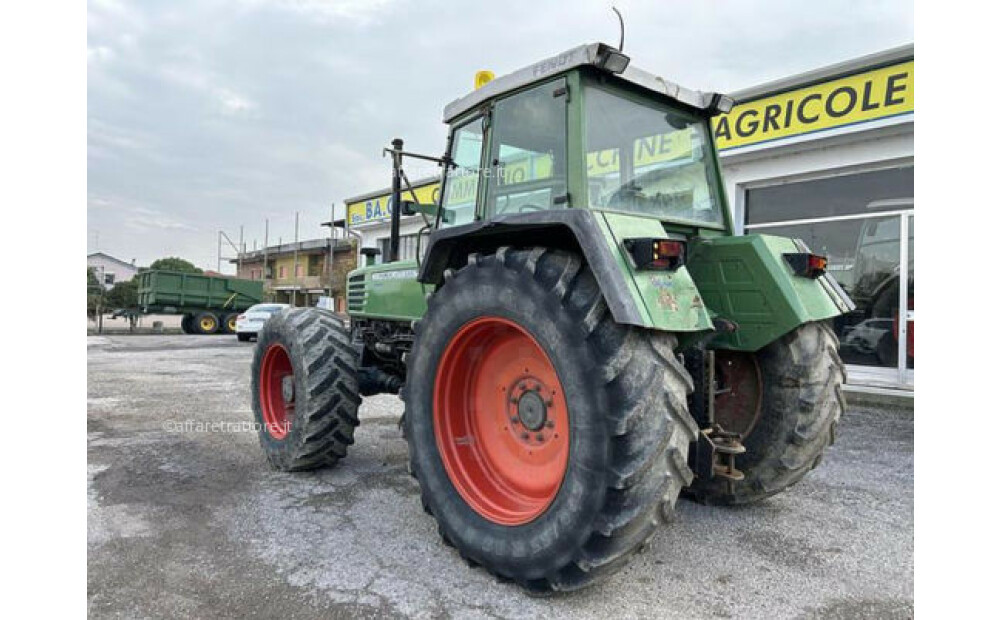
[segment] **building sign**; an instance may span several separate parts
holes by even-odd
[[[716,145],[720,151],[821,130],[910,113],[914,110],[914,83],[913,60],[740,104],[729,113],[715,118],[713,122]]]
[[[386,219],[390,218],[392,211],[391,194],[387,194],[356,202],[348,203],[346,212],[349,226],[355,226],[359,224]],[[436,204],[438,201],[439,189],[437,182],[415,187],[412,193],[404,189],[402,194],[403,200],[412,200],[420,204]]]

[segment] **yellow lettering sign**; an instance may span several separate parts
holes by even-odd
[[[715,142],[720,151],[786,137],[909,113],[914,109],[914,82],[913,61],[899,64],[752,101],[738,105],[730,112],[713,120]]]

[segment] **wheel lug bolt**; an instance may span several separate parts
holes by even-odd
[[[515,415],[511,416],[510,415],[510,419],[511,423],[515,424],[519,424],[519,417]]]
[[[518,385],[518,389],[522,391],[526,391],[527,388],[525,382],[524,384],[523,382]]]
[[[529,439],[529,434],[525,432],[521,434],[521,438],[525,440]]]
[[[544,436],[542,433],[538,433],[537,435],[536,433],[536,438],[539,442],[544,441]]]
[[[551,420],[547,420],[545,423],[546,428],[554,428],[554,422]]]
[[[549,399],[545,401],[545,405],[548,407],[549,407],[553,406],[554,402],[552,399]]]

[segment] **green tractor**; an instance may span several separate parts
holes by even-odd
[[[288,309],[271,319],[260,336],[252,367],[253,408],[266,457],[278,470],[305,470],[336,463],[352,444],[362,395],[398,392],[406,405],[402,424],[424,509],[438,522],[440,535],[469,562],[535,592],[577,589],[618,570],[672,515],[681,492],[705,503],[746,504],[791,487],[819,463],[845,406],[841,391],[846,374],[828,320],[853,309],[852,301],[825,271],[826,260],[792,238],[734,234],[709,121],[734,105],[726,95],[690,91],[633,67],[619,48],[590,43],[489,82],[444,109],[450,135],[443,158],[406,153],[401,140],[393,140],[393,206],[389,257],[374,265],[375,250],[366,251],[368,264],[348,274],[349,327],[323,309]],[[439,205],[405,201],[404,157],[434,160],[443,168]],[[399,261],[399,216],[422,213],[427,222],[415,260]]]

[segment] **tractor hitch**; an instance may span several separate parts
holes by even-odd
[[[698,477],[706,480],[716,477],[724,478],[730,484],[744,480],[744,474],[736,466],[736,457],[746,452],[746,448],[742,443],[738,434],[726,431],[716,423],[712,427],[700,429],[697,439],[695,449],[689,453],[689,465]]]
[[[746,452],[740,433],[727,430],[715,420],[716,399],[729,391],[721,385],[717,372],[715,351],[702,348],[694,348],[684,352],[685,365],[695,382],[695,389],[689,398],[689,409],[700,429],[693,449],[689,451],[689,465],[697,477],[707,480],[717,477],[724,478],[729,486],[744,479],[744,474],[736,466],[736,457]]]

